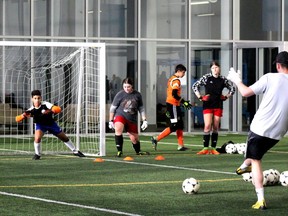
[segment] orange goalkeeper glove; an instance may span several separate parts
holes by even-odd
[[[17,121],[15,122],[20,122],[25,119],[25,117],[22,113],[21,115],[16,116],[15,120]]]
[[[61,112],[61,107],[60,106],[56,106],[54,105],[51,109],[53,113],[57,114]]]

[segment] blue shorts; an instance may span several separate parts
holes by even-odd
[[[247,145],[246,153],[245,157],[248,158],[259,160],[261,160],[265,153],[280,141],[278,140],[277,140],[261,136],[260,136],[256,134],[251,131],[250,130],[248,134]]]
[[[62,130],[55,121],[52,125],[44,125],[36,123],[35,124],[35,130],[40,130],[44,133],[48,131],[54,135],[56,136],[57,135],[62,132]]]

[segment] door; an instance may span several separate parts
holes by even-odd
[[[277,72],[275,63],[273,63],[280,49],[278,46],[270,47],[244,47],[236,46],[235,52],[237,69],[240,69],[243,83],[248,86],[252,85],[254,83],[263,75],[270,72]],[[233,113],[235,113],[232,118],[237,120],[233,122],[233,129],[236,129],[236,131],[248,131],[250,126],[251,121],[252,121],[261,101],[262,96],[253,96],[246,98],[241,96],[241,95],[238,91],[235,94],[236,98],[233,102]]]

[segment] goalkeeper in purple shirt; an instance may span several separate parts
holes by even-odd
[[[143,122],[140,128],[144,131],[147,128],[148,124],[143,103],[141,94],[137,91],[133,89],[133,83],[131,78],[125,78],[122,83],[123,90],[119,91],[114,98],[110,108],[110,115],[109,128],[115,130],[115,141],[117,149],[117,157],[121,157],[123,153],[123,133],[124,129],[125,129],[132,143],[132,145],[137,155],[147,155],[150,153],[141,151],[140,141],[139,138],[137,125],[137,121],[138,111],[140,114]]]

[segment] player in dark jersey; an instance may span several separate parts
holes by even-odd
[[[175,73],[169,79],[167,83],[167,93],[166,102],[167,110],[166,115],[169,120],[169,126],[162,131],[157,137],[151,137],[151,141],[154,148],[156,151],[157,144],[158,142],[172,133],[176,131],[176,134],[178,142],[178,146],[177,151],[185,151],[189,149],[184,146],[183,134],[183,130],[184,126],[182,115],[181,106],[182,105],[188,110],[192,108],[192,105],[181,97],[181,82],[179,78],[185,77],[186,68],[184,65],[180,64],[175,67]]]
[[[223,101],[227,100],[231,96],[235,93],[235,88],[229,80],[220,74],[220,66],[217,61],[213,61],[210,65],[211,73],[206,74],[193,84],[192,88],[195,94],[203,103],[204,128],[203,142],[204,148],[196,154],[220,154],[216,149],[218,138],[218,132],[221,118],[223,114]],[[200,93],[200,87],[205,87],[205,95],[202,96]],[[224,96],[222,92],[224,88],[227,88],[229,92]],[[209,149],[210,135],[211,139],[211,149]]]
[[[16,122],[20,122],[26,118],[33,117],[34,122],[35,126],[34,143],[35,154],[32,159],[39,160],[41,156],[41,140],[44,135],[44,133],[48,131],[58,138],[72,151],[75,156],[84,157],[86,156],[83,153],[76,149],[73,144],[62,130],[54,120],[53,115],[61,112],[61,108],[48,102],[42,100],[41,92],[38,90],[34,90],[31,92],[32,100],[32,106],[27,110],[23,114],[16,116]]]
[[[109,128],[115,130],[115,141],[118,152],[117,153],[117,157],[121,157],[123,153],[123,145],[124,141],[123,138],[123,133],[124,129],[126,130],[132,143],[132,145],[137,155],[146,155],[150,153],[141,151],[140,141],[139,138],[137,125],[137,121],[138,111],[140,114],[143,122],[140,128],[144,131],[147,128],[148,124],[143,103],[141,94],[137,91],[133,89],[133,83],[131,78],[125,78],[122,83],[123,90],[119,91],[115,96],[111,105],[110,110],[110,117]]]

